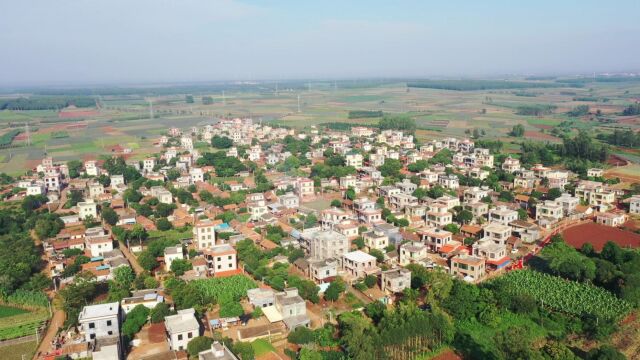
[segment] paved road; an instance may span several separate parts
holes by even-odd
[[[51,350],[51,342],[55,337],[59,329],[63,326],[66,316],[64,311],[58,308],[54,313],[52,317],[46,332],[42,338],[37,350],[33,358],[35,360],[39,359],[41,354],[45,354]]]

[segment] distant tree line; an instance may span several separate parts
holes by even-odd
[[[640,133],[629,130],[620,130],[616,129],[613,133],[607,134],[598,134],[596,138],[609,144],[624,147],[630,147],[628,148],[640,147]]]
[[[631,105],[630,105],[623,110],[622,115],[625,116],[640,115],[640,103],[636,103]]]
[[[503,89],[545,88],[558,87],[562,85],[555,83],[525,82],[521,81],[480,80],[424,80],[422,81],[408,82],[406,87],[440,89],[444,90],[467,91],[480,90]]]
[[[578,105],[568,112],[566,114],[572,117],[577,117],[584,116],[588,114],[590,109],[588,105]]]
[[[383,116],[383,112],[381,111],[377,111],[357,110],[350,110],[348,113],[348,118],[350,119],[365,118],[378,118]]]
[[[557,107],[555,105],[545,104],[533,104],[529,105],[521,105],[516,108],[516,114],[518,115],[539,116],[552,114]]]
[[[47,96],[45,97],[32,97],[28,98],[22,97],[15,99],[0,100],[0,110],[58,110],[73,105],[77,107],[92,107],[96,105],[96,99],[89,97],[51,97]]]
[[[392,129],[393,130],[400,130],[411,133],[415,132],[416,128],[416,121],[410,117],[406,115],[397,115],[393,116],[389,115],[385,115],[382,119],[379,120],[378,127],[382,130]]]

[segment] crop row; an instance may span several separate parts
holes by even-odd
[[[631,305],[615,296],[606,290],[592,285],[566,280],[556,276],[529,270],[522,270],[512,272],[495,280],[495,282],[502,282],[509,291],[514,294],[528,294],[536,299],[542,305],[551,309],[575,315],[589,314],[600,318],[617,320],[631,311]]]

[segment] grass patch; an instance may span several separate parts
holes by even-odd
[[[173,229],[166,231],[154,230],[148,231],[149,239],[167,239],[176,241],[187,238],[191,238],[193,235],[191,228],[181,231],[177,229]]]
[[[251,345],[255,353],[255,356],[261,356],[267,354],[271,352],[275,352],[275,349],[271,343],[264,339],[258,339],[251,343]]]
[[[24,359],[28,359],[32,358],[36,350],[37,346],[35,341],[31,342],[27,342],[19,344],[9,345],[0,347],[0,353],[2,353],[2,358],[6,360],[22,360],[24,354]]]

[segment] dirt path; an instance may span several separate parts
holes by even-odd
[[[119,248],[127,259],[131,265],[136,275],[138,275],[144,271],[144,270],[139,264],[136,257],[132,254],[126,246],[122,244],[120,244]]]
[[[55,337],[58,331],[64,323],[66,317],[64,311],[58,308],[54,313],[52,317],[46,332],[42,338],[37,350],[33,358],[35,360],[39,359],[41,354],[45,354],[51,350],[51,342]]]

